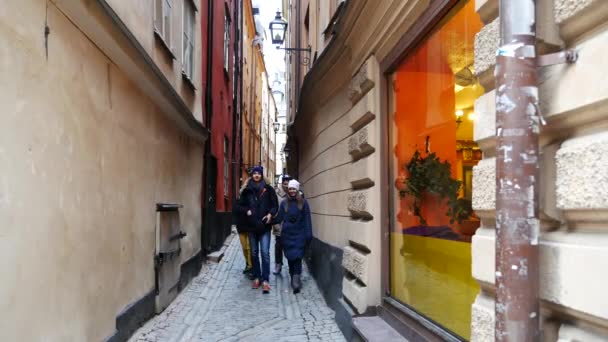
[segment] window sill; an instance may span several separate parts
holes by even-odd
[[[442,340],[452,342],[458,342],[463,341],[461,338],[446,330],[437,323],[429,319],[403,303],[392,297],[388,296],[383,298],[382,307],[396,317],[398,317],[401,322],[405,322],[409,321],[431,334],[434,335]]]
[[[197,88],[194,83],[192,79],[182,70],[181,74],[182,76],[182,78],[185,82],[193,91],[197,91]]]
[[[154,35],[157,40],[160,41],[161,44],[164,48],[165,52],[167,52],[169,56],[170,56],[172,60],[176,60],[176,56],[172,49],[171,48],[167,43],[163,37],[157,29],[154,29]]]

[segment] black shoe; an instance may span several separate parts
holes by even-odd
[[[299,274],[295,274],[292,278],[292,282],[291,280],[292,285],[293,293],[296,294],[300,292],[301,288],[301,275]]]
[[[251,273],[252,271],[252,269],[250,268],[245,268],[242,273],[245,275],[247,275]]]
[[[272,273],[275,275],[277,275],[281,274],[282,266],[282,264],[276,264],[275,269],[276,270]]]

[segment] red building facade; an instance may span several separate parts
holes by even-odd
[[[239,183],[235,170],[239,170],[239,121],[240,114],[239,101],[240,70],[239,66],[240,26],[240,0],[204,0],[201,4],[200,16],[203,24],[201,39],[203,50],[203,67],[201,71],[204,89],[203,102],[204,123],[211,133],[206,149],[204,198],[205,220],[202,238],[211,249],[230,231],[232,204],[235,198]]]

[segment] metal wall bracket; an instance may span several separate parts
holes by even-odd
[[[179,240],[187,236],[187,233],[180,231],[178,234],[174,235],[169,238],[169,241],[172,241]]]
[[[539,56],[537,59],[537,66],[542,67],[560,64],[571,64],[575,63],[578,59],[579,55],[577,50],[566,50],[558,52]]]

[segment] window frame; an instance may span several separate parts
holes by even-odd
[[[197,8],[195,4],[192,0],[185,0],[182,12],[182,75],[189,85],[195,89],[194,83],[196,72],[196,56],[195,51],[197,46],[196,43],[196,18]]]
[[[224,49],[223,57],[224,63],[223,65],[225,73],[228,74],[230,65],[230,45],[231,31],[230,33],[231,25],[231,20],[229,8],[227,3],[223,3],[225,4],[224,27]]]
[[[173,23],[173,0],[154,0],[153,4],[154,8],[153,28],[155,37],[160,40],[162,44],[173,59],[176,59],[173,49],[172,29]]]
[[[383,122],[381,135],[385,137],[383,152],[380,156],[384,171],[380,182],[388,187],[394,186],[387,168],[391,168],[389,161],[392,155],[388,148],[390,141],[388,137],[388,127],[391,110],[390,97],[392,82],[391,76],[397,69],[400,62],[419,46],[420,42],[425,40],[438,25],[461,0],[438,0],[433,2],[420,16],[416,22],[400,38],[398,42],[380,62],[380,69],[383,80],[380,84],[380,96],[383,100],[381,105],[383,114],[381,118]],[[415,329],[419,331],[415,336],[428,336],[437,337],[447,341],[461,341],[461,339],[448,330],[392,297],[390,289],[390,259],[391,241],[388,237],[393,226],[391,215],[393,205],[390,192],[381,197],[382,216],[380,222],[382,228],[379,233],[382,237],[381,256],[381,286],[383,293],[380,305],[389,318],[400,322],[394,327],[399,331],[411,331]]]

